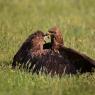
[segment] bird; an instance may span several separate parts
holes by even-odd
[[[71,63],[68,64],[72,64],[74,67],[76,71],[77,72],[81,73],[92,72],[93,70],[94,67],[95,69],[95,60],[82,53],[79,52],[71,48],[69,48],[65,46],[64,45],[62,34],[59,28],[60,27],[55,26],[51,28],[48,30],[48,35],[52,36],[51,37],[51,42],[50,43],[46,43],[44,46],[44,49],[47,49],[45,48],[50,49],[50,47],[53,51],[57,51],[61,54],[60,55],[64,57],[64,55],[65,57],[66,55],[65,60],[67,60]]]
[[[48,34],[47,33],[45,34],[41,31],[37,31],[32,34],[27,38],[18,51],[15,55],[13,59],[12,67],[14,68],[16,67],[16,63],[20,63],[20,64],[19,68],[23,67],[24,64],[24,68],[27,68],[29,72],[32,72],[32,74],[37,73],[35,74],[39,74],[39,72],[47,74],[50,74],[51,76],[58,75],[61,77],[62,75],[67,74],[77,74],[77,72],[83,73],[87,72],[91,72],[93,67],[94,69],[95,67],[95,61],[86,55],[82,54],[71,48],[68,48],[64,46],[63,38],[60,30],[56,27],[49,29]],[[44,39],[46,35],[47,37],[49,34],[51,38],[51,42],[50,43],[46,43]]]
[[[44,49],[43,47],[45,43],[44,37],[48,35],[42,33],[41,31],[40,35],[38,31],[37,33],[33,33],[35,34],[34,38],[33,36],[31,40],[32,47],[27,54],[28,55],[23,58],[25,59],[29,59],[27,60],[28,62],[26,67],[30,70],[28,71],[33,73],[31,74],[37,73],[35,74],[39,74],[39,72],[43,72],[42,73],[53,75],[52,76],[56,74],[60,76],[63,74],[67,73],[67,74],[71,73],[75,73],[75,69],[74,69],[72,64],[71,63],[70,65],[68,60],[64,60],[65,58],[65,56],[61,56],[58,52],[56,52],[51,49]],[[24,64],[26,65],[25,62]],[[72,69],[73,67],[73,71]]]
[[[50,49],[51,47],[52,50],[56,50],[54,49],[58,50],[59,47],[64,45],[64,43],[61,31],[60,30],[57,26],[55,26],[51,28],[47,31],[49,32],[45,34],[48,36],[50,36],[50,38],[51,42],[44,44],[43,48],[46,49]]]
[[[23,43],[15,55],[14,55],[12,64],[12,68],[15,69],[16,66],[19,65],[21,65],[18,67],[21,67],[24,63],[24,65],[29,61],[30,57],[30,52],[32,52],[38,50],[38,52],[40,48],[42,50],[43,45],[44,41],[44,33],[42,31],[38,30],[37,31],[30,35],[28,37]]]
[[[30,73],[31,71],[33,75],[34,73],[38,74],[40,73],[38,72],[41,72],[47,74],[51,74],[52,76],[56,74],[60,76],[63,74],[67,73],[67,74],[71,73],[75,73],[75,70],[72,65],[73,64],[69,64],[68,60],[64,60],[65,58],[65,56],[61,56],[58,52],[56,52],[51,49],[44,49],[43,47],[45,43],[45,39],[44,41],[45,36],[48,36],[41,31],[37,31],[35,32],[28,37],[24,42],[20,48],[14,56],[13,59],[12,68],[16,68],[17,64],[16,63],[20,64],[19,65],[19,69],[21,69],[22,66],[23,69],[27,69]],[[73,70],[71,69],[73,68]]]

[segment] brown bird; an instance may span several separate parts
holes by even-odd
[[[49,28],[49,32],[51,36],[51,40],[52,48],[51,46],[52,50],[57,50],[64,45],[63,40],[62,34],[61,33],[59,29],[60,28],[54,27],[50,29]]]
[[[36,73],[39,74],[37,73],[42,72],[47,74],[51,73],[49,74],[54,75],[55,73],[61,76],[64,72],[64,74],[67,73],[75,73],[75,70],[72,65],[73,64],[69,64],[68,60],[63,60],[65,59],[65,55],[64,57],[59,54],[59,53],[54,51],[50,49],[43,49],[44,41],[45,34],[43,32],[39,31],[35,32],[35,33],[30,35],[25,41],[22,45],[21,47],[16,54],[13,59],[12,68],[15,68],[17,64],[16,64],[17,62],[20,66],[18,67],[21,68],[21,67],[29,69],[29,71],[32,71],[32,73]]]
[[[59,54],[59,53],[54,51],[50,49],[43,49],[44,41],[45,41],[44,38],[46,35],[41,32],[36,32],[33,34],[32,35],[30,42],[31,48],[27,51],[25,57],[24,55],[20,56],[23,57],[23,62],[22,60],[20,61],[21,65],[20,67],[21,67],[23,63],[25,66],[26,67],[30,70],[28,71],[32,71],[32,73],[36,73],[39,74],[37,73],[42,72],[47,74],[51,73],[49,74],[54,75],[55,73],[61,76],[64,72],[64,74],[67,73],[75,73],[75,69],[73,68],[72,64],[69,64],[68,60],[63,60],[65,59],[65,55],[64,57]]]
[[[18,51],[16,55],[18,59],[14,60],[13,63],[13,67],[16,66],[16,61],[20,63],[21,67],[20,65],[21,68],[24,64],[24,67],[28,68],[30,72],[31,71],[33,72],[31,73],[35,73],[39,74],[37,73],[42,72],[48,74],[50,73],[52,75],[57,74],[61,76],[62,74],[69,73],[74,73],[76,72],[74,67],[72,64],[69,64],[69,61],[65,59],[65,56],[62,56],[58,53],[60,52],[56,52],[51,49],[43,49],[44,41],[44,37],[46,36],[43,32],[39,31],[35,32],[34,34],[30,35],[28,39],[23,43],[21,48],[20,49],[18,54]],[[26,53],[23,53],[26,55],[21,54],[23,55],[18,56],[22,51]],[[29,48],[28,49],[28,44],[31,47]],[[23,49],[23,47],[25,47],[26,45],[26,48]],[[29,44],[26,43],[29,42]],[[19,59],[22,58],[21,60]]]
[[[86,72],[90,72],[95,65],[95,61],[83,54],[81,54],[74,50],[69,48],[64,47],[63,42],[63,40],[62,35],[58,35],[62,33],[59,30],[59,29],[53,31],[53,27],[49,32],[51,36],[51,43],[48,43],[44,44],[44,37],[46,36],[43,32],[39,31],[35,32],[35,33],[30,35],[22,45],[21,47],[16,54],[13,59],[12,67],[14,68],[16,67],[16,63],[20,63],[20,68],[23,65],[28,68],[30,69],[28,70],[33,72],[31,73],[37,73],[42,72],[44,73],[53,75],[56,74],[60,76],[62,76],[64,74],[74,74],[78,72],[76,71],[80,71],[81,73]],[[56,37],[59,36],[61,37]],[[57,32],[57,36],[56,34]]]
[[[75,68],[72,63],[71,65],[69,61],[65,59],[65,56],[61,56],[58,52],[53,51],[49,49],[47,50],[42,51],[44,52],[40,59],[41,60],[36,61],[35,63],[35,67],[33,68],[32,66],[31,70],[32,68],[32,73],[37,73],[38,74],[40,72],[47,74],[53,75],[52,76],[56,74],[60,76],[62,76],[64,74],[75,74],[76,72]]]
[[[66,55],[65,60],[67,60],[71,63],[69,64],[72,64],[76,70],[76,72],[79,71],[77,72],[83,73],[87,72],[91,72],[94,67],[95,69],[95,60],[91,59],[91,58],[84,54],[80,53],[73,49],[65,47],[63,41],[62,35],[59,28],[58,27],[54,27],[50,29],[48,30],[50,31],[48,31],[51,37],[51,43],[48,43],[44,45],[44,49],[49,48],[47,49],[51,48],[51,49],[59,51],[60,55],[64,57],[64,55],[65,57]]]
[[[32,34],[27,38],[18,51],[14,56],[13,59],[12,68],[15,68],[18,62],[18,65],[21,65],[21,67],[23,63],[24,65],[29,61],[31,56],[30,57],[30,52],[34,53],[36,50],[37,52],[35,53],[38,54],[36,53],[40,51],[42,51],[43,47],[44,39],[44,33],[38,30],[38,31],[33,34]]]
[[[49,36],[50,34],[51,38],[51,42],[49,43],[44,44],[43,48],[46,49],[58,50],[59,48],[60,47],[64,45],[63,37],[62,36],[61,32],[59,28],[55,26],[55,27],[52,28],[48,30],[47,36]]]

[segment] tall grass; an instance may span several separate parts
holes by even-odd
[[[42,75],[36,76],[38,75],[32,75],[26,72],[16,71],[12,71],[10,67],[11,65],[13,56],[17,51],[23,42],[27,37],[29,35],[39,29],[43,31],[43,32],[47,32],[48,29],[56,25],[60,27],[63,34],[64,42],[65,46],[74,48],[75,49],[79,51],[84,53],[93,58],[95,58],[95,1],[93,0],[43,0],[37,1],[39,0],[0,0],[0,95],[7,95],[5,94],[12,95],[20,95],[24,94],[29,95],[59,95],[81,95],[95,95],[94,87],[95,79],[95,74],[91,75],[88,78],[88,74],[73,76],[67,75],[69,76],[63,76],[60,80],[56,75],[53,79],[49,76]]]

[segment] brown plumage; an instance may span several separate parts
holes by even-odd
[[[28,68],[30,72],[31,71],[33,72],[31,73],[35,73],[39,74],[37,73],[42,72],[47,74],[51,73],[49,74],[54,75],[55,73],[61,76],[62,74],[69,73],[75,73],[75,68],[72,67],[75,67],[71,64],[69,64],[68,60],[65,60],[65,55],[64,57],[59,54],[59,53],[54,51],[51,49],[43,49],[44,41],[44,37],[45,35],[40,31],[35,32],[34,34],[30,35],[28,39],[24,42],[19,50],[14,57],[12,65],[13,68],[17,67],[16,66],[16,62],[19,63],[20,63],[20,68],[23,67],[24,64],[24,68]]]
[[[38,31],[33,34],[32,34],[27,38],[18,51],[15,55],[13,59],[12,68],[15,68],[18,62],[18,65],[20,62],[20,65],[25,64],[26,64],[28,60],[29,60],[31,56],[30,57],[30,53],[36,50],[40,51],[38,50],[41,49],[42,50],[43,49],[44,37],[44,33],[38,30]]]
[[[51,46],[52,50],[58,50],[62,45],[63,47],[64,42],[63,44],[63,39],[60,29],[56,27],[54,27],[48,30],[50,34],[51,38],[51,39],[52,48]]]
[[[40,60],[36,61],[34,69],[32,66],[33,70],[32,68],[32,73],[37,73],[38,75],[39,72],[43,72],[43,73],[52,75],[52,76],[56,74],[60,76],[62,76],[64,74],[72,74],[70,73],[75,74],[76,72],[75,68],[72,63],[71,65],[69,61],[64,58],[67,56],[62,56],[57,52],[53,51],[49,49],[46,49],[42,51],[45,53],[41,56]]]
[[[51,34],[51,43],[48,43],[44,44],[44,36],[45,36],[43,32],[39,31],[35,32],[34,34],[30,35],[28,39],[24,42],[19,50],[14,57],[12,65],[13,68],[15,68],[16,64],[16,62],[21,64],[20,68],[24,63],[25,67],[29,68],[29,71],[32,71],[32,73],[36,73],[38,74],[40,72],[44,72],[44,73],[53,75],[56,74],[60,76],[61,76],[66,73],[67,74],[74,74],[78,72],[82,73],[87,72],[91,72],[93,67],[94,69],[95,67],[95,61],[87,56],[76,51],[70,48],[64,47],[63,43],[63,39],[61,33],[57,27],[56,27],[49,29],[50,36]]]
[[[65,59],[65,56],[61,56],[58,52],[56,52],[51,49],[43,49],[44,41],[44,36],[39,37],[39,38],[38,40],[38,35],[37,35],[31,40],[32,42],[32,47],[30,51],[28,53],[25,59],[28,59],[29,61],[27,67],[30,69],[28,70],[33,72],[31,73],[36,73],[38,74],[40,72],[45,72],[43,73],[54,75],[55,73],[61,76],[64,72],[64,74],[67,73],[74,73],[76,72],[74,68],[72,67],[75,67],[71,64],[69,64],[69,61]],[[29,67],[29,63],[31,64]],[[35,48],[36,47],[38,48]]]
[[[95,69],[95,60],[92,59],[88,57],[88,56],[78,52],[76,50],[69,48],[68,48],[63,45],[62,46],[63,38],[62,40],[62,35],[58,35],[57,37],[57,34],[61,34],[59,28],[58,27],[54,27],[52,28],[48,31],[51,36],[51,43],[48,43],[44,45],[44,48],[50,48],[54,50],[56,48],[54,47],[58,47],[56,49],[59,51],[60,55],[64,57],[64,55],[65,57],[66,55],[65,60],[67,60],[71,63],[68,64],[72,64],[74,66],[75,70],[81,73],[87,72],[91,72],[94,67]],[[58,37],[59,36],[61,37]]]

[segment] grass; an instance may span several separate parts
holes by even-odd
[[[64,41],[65,46],[74,48],[78,51],[82,52],[95,59],[95,1],[93,0],[53,0],[55,1],[49,0],[39,0],[41,1],[35,0],[6,0],[0,0],[0,95],[24,95],[22,94],[29,95],[80,95],[95,95],[95,73],[91,74],[93,75],[86,74],[73,76],[69,75],[63,76],[61,79],[56,76],[52,78],[50,76],[40,75],[39,76],[35,75],[31,75],[30,73],[18,71],[12,71],[11,68],[12,59],[15,53],[16,53],[20,46],[27,37],[29,35],[39,29],[45,32],[50,28],[53,26],[57,25],[60,27],[63,34]]]

